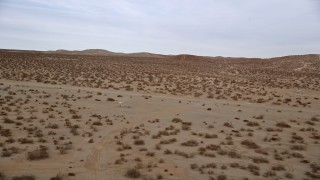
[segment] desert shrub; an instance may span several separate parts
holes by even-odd
[[[24,138],[21,138],[17,140],[22,144],[33,144],[34,141],[31,139]]]
[[[175,150],[174,154],[185,157],[186,158],[193,158],[194,156],[195,155],[191,153],[191,154],[186,153],[178,150]]]
[[[131,168],[133,169],[128,169],[125,174],[126,177],[131,178],[140,178],[141,177],[141,173],[140,172],[137,168]]]
[[[172,152],[172,151],[168,149],[167,148],[164,152],[164,154],[168,155],[173,153]]]
[[[231,162],[230,167],[235,168],[239,168],[240,167],[239,163],[233,162],[235,163],[232,163]]]
[[[231,122],[225,122],[223,125],[230,128],[233,128],[233,126]]]
[[[251,164],[250,163],[247,167],[248,170],[253,174],[257,176],[259,176],[260,175],[259,170],[260,172],[260,168],[258,166]]]
[[[266,150],[260,149],[256,149],[255,152],[261,154],[265,155],[269,155],[269,154]]]
[[[72,118],[75,119],[80,119],[81,117],[81,115],[77,115],[76,114],[72,115]]]
[[[16,122],[12,120],[7,117],[4,117],[3,120],[4,123],[11,124]]]
[[[46,127],[46,128],[57,129],[59,128],[58,124],[53,124],[49,123]]]
[[[181,129],[187,131],[191,129],[192,128],[188,125],[183,125],[182,124]]]
[[[6,178],[4,174],[0,172],[0,180],[5,180]]]
[[[251,126],[251,127],[255,126],[259,126],[259,124],[260,123],[251,121],[247,123],[247,126]]]
[[[155,153],[153,152],[148,152],[147,151],[146,156],[154,157],[155,155]]]
[[[213,150],[219,150],[220,148],[220,146],[219,145],[209,144],[211,145],[207,145],[206,148],[206,149]]]
[[[295,145],[291,146],[291,149],[294,150],[301,151],[306,149],[306,147],[302,145]]]
[[[176,138],[170,138],[172,139],[168,139],[162,140],[161,139],[160,144],[169,144],[173,143],[177,141]]]
[[[32,175],[23,175],[21,176],[15,176],[10,179],[14,180],[35,180],[35,177]]]
[[[34,150],[35,151],[28,152],[27,156],[28,160],[33,160],[44,159],[49,157],[48,151],[46,150],[48,150],[46,146],[44,146],[40,145],[38,149]]]
[[[227,154],[230,158],[234,158],[239,159],[241,158],[241,155],[234,150],[230,150],[232,151],[227,151]]]
[[[241,143],[241,144],[246,146],[246,147],[251,149],[255,149],[259,148],[259,145],[258,145],[254,142],[250,140],[243,140]]]
[[[183,146],[187,146],[191,147],[198,146],[199,143],[195,140],[189,140],[180,144]]]
[[[11,130],[9,129],[0,129],[0,135],[6,137],[10,137],[12,134]]]
[[[75,176],[75,173],[70,172],[69,174],[68,172],[68,176]]]
[[[262,115],[254,116],[255,119],[263,119],[264,117],[264,115],[260,114]]]
[[[190,166],[190,167],[192,170],[200,168],[199,167],[196,163],[192,163]]]
[[[70,133],[74,135],[79,135],[78,128],[74,127],[73,126],[70,130]]]
[[[218,138],[218,135],[214,134],[210,134],[206,133],[204,137],[208,139],[214,138]]]
[[[319,121],[319,118],[318,118],[314,116],[314,117],[311,118],[311,121]]]
[[[286,178],[289,179],[293,179],[294,176],[290,173],[287,172],[285,175]]]
[[[217,178],[217,180],[226,180],[227,179],[226,175],[218,175]]]
[[[64,175],[60,173],[59,173],[55,176],[50,178],[50,180],[63,180],[64,179]]]
[[[288,124],[284,122],[280,122],[276,124],[277,127],[284,128],[288,128],[292,127]]]
[[[285,171],[286,170],[284,166],[279,164],[280,165],[276,165],[272,167],[272,170],[277,171]]]
[[[115,99],[111,98],[107,98],[107,101],[115,101]]]
[[[144,140],[139,139],[135,139],[137,140],[134,140],[134,144],[137,145],[144,145],[145,144]]]
[[[268,171],[264,173],[263,176],[266,177],[272,177],[276,176],[276,172],[272,171]]]
[[[175,118],[173,119],[172,120],[173,123],[178,123],[182,122],[182,120],[178,118]]]
[[[95,123],[94,121],[92,125],[101,126],[103,125],[101,121],[95,121]]]
[[[255,163],[259,163],[257,164],[262,163],[269,163],[269,160],[265,158],[261,157],[252,157],[252,161]]]

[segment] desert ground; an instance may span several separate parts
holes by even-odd
[[[0,50],[0,179],[85,179],[175,179],[179,180],[206,179],[210,180],[241,179],[320,179],[320,55],[303,55],[280,57],[267,59],[251,58],[205,57],[188,55],[166,56],[147,54],[122,55],[103,55],[57,52],[12,51]]]

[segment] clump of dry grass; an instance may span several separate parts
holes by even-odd
[[[35,180],[36,179],[34,175],[23,175],[21,176],[15,176],[10,179],[14,180]]]
[[[171,138],[169,139],[165,139],[160,141],[160,144],[171,144],[177,141],[177,139],[175,138]]]
[[[194,154],[192,153],[189,154],[185,152],[179,150],[175,150],[174,153],[174,154],[187,158],[193,158],[194,156]]]
[[[276,124],[277,127],[284,128],[290,128],[291,126],[285,122],[280,122]]]
[[[180,144],[183,146],[187,146],[191,147],[198,146],[199,143],[195,140],[189,140]]]
[[[264,115],[262,113],[261,115],[255,116],[253,117],[256,119],[264,119]]]
[[[269,160],[263,157],[251,157],[251,158],[253,162],[258,164],[263,163],[269,163]]]
[[[134,144],[137,145],[144,145],[145,144],[144,140],[139,139],[135,139],[137,140],[134,140]]]
[[[112,101],[112,102],[116,100],[112,98],[107,98],[107,101]]]
[[[40,145],[38,149],[34,150],[35,151],[28,152],[27,156],[28,160],[35,160],[44,159],[49,157],[48,150],[48,148],[46,146]]]
[[[256,149],[260,147],[259,145],[258,145],[254,142],[250,140],[244,140],[240,143],[250,149]]]
[[[133,178],[136,179],[141,177],[141,175],[140,171],[136,168],[130,168],[132,169],[128,169],[125,174],[125,176],[129,178]]]
[[[292,145],[290,149],[298,151],[302,151],[306,149],[306,146],[300,145]]]

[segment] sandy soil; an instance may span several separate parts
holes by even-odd
[[[126,89],[122,81],[116,81],[110,84],[125,88],[104,88],[100,86],[63,83],[55,78],[53,71],[46,70],[52,74],[45,78],[56,79],[56,83],[35,81],[38,71],[34,71],[34,75],[30,74],[23,79],[15,79],[17,74],[30,73],[28,65],[23,69],[17,70],[8,69],[0,72],[0,122],[0,177],[20,177],[24,175],[40,179],[49,179],[54,177],[64,179],[128,179],[136,177],[142,179],[311,179],[320,179],[320,133],[320,96],[317,76],[308,63],[298,63],[302,66],[292,67],[291,72],[299,71],[302,85],[296,88],[287,84],[294,84],[284,77],[289,72],[280,75],[269,85],[259,86],[257,80],[252,80],[255,84],[250,86],[239,83],[240,80],[251,79],[250,74],[244,75],[245,69],[234,67],[234,73],[239,75],[237,80],[238,86],[249,89],[234,88],[230,95],[226,89],[236,87],[229,80],[222,93],[225,98],[211,97],[206,95],[194,96],[197,91],[196,86],[201,86],[198,81],[190,92],[159,93],[154,86],[148,85],[142,90],[138,90],[138,85],[131,85],[133,90]],[[188,81],[188,75],[182,73],[177,75],[183,83]],[[233,94],[240,94],[251,91],[254,93],[249,93],[238,98],[232,98]],[[285,88],[275,85],[282,83],[289,88]],[[215,86],[207,86],[219,89],[220,83]],[[0,64],[5,64],[3,54]],[[81,75],[73,82],[80,82]],[[153,82],[145,76],[145,82]],[[169,86],[169,84],[161,84],[157,87]],[[192,76],[192,80],[196,80],[199,76]],[[40,65],[37,69],[46,68]],[[303,85],[308,83],[313,86]],[[157,69],[158,65],[152,65]],[[6,74],[10,70],[12,74]],[[183,80],[184,75],[187,79]]]

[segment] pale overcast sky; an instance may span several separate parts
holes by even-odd
[[[200,55],[223,56],[269,57],[296,54],[320,53],[320,0],[0,0],[0,48],[13,49],[52,50],[60,49],[77,50],[97,48],[118,52],[138,52],[145,51],[166,54],[180,54],[184,53]]]

